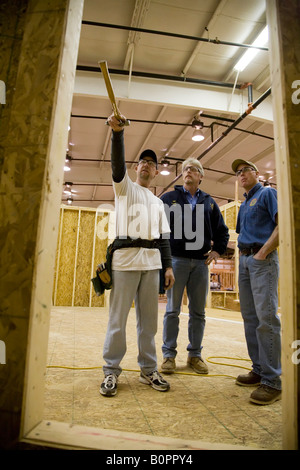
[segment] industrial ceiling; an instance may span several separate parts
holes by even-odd
[[[243,199],[242,191],[236,186],[236,178],[231,169],[231,162],[238,157],[253,161],[260,169],[261,179],[276,187],[276,175],[273,134],[272,99],[267,45],[256,50],[256,56],[243,71],[235,72],[234,65],[247,50],[253,50],[252,43],[266,25],[265,1],[242,2],[238,0],[97,0],[85,0],[66,156],[71,169],[64,172],[64,183],[68,183],[71,194],[65,194],[65,184],[62,189],[62,203],[82,207],[96,208],[113,207],[114,203],[110,164],[110,147],[111,131],[105,120],[113,111],[98,61],[106,61],[120,112],[130,120],[130,125],[125,128],[125,146],[127,167],[131,177],[135,180],[135,166],[141,151],[149,147],[157,153],[160,170],[165,169],[162,163],[168,163],[169,176],[158,173],[150,189],[158,196],[181,183],[181,162],[191,156],[200,159],[206,173],[200,188],[212,195],[220,206],[237,198]],[[197,142],[192,141],[194,119],[203,123],[204,140]]]

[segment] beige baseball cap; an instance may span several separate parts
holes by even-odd
[[[259,171],[255,164],[249,161],[248,161],[241,159],[236,159],[232,164],[232,169],[235,173],[236,172],[239,165],[241,164],[245,164],[251,167],[256,171]]]

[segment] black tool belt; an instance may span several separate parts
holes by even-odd
[[[241,255],[248,256],[256,254],[261,248],[262,244],[261,246],[256,246],[245,248],[240,249],[239,251]]]
[[[109,290],[112,286],[112,255],[115,250],[123,248],[142,247],[150,249],[153,248],[159,248],[159,240],[150,240],[138,238],[136,239],[132,239],[128,237],[124,238],[117,237],[113,242],[113,243],[108,246],[106,254],[106,261],[98,265],[96,271],[96,277],[91,279],[96,295],[99,296],[103,294],[105,290]]]
[[[120,248],[137,247],[150,248],[148,249],[155,248],[159,248],[159,240],[154,239],[154,240],[143,239],[139,238],[133,239],[129,237],[124,238],[118,237],[116,237],[116,238],[112,244],[112,249],[113,251]]]

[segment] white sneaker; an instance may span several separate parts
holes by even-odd
[[[114,374],[108,374],[110,375],[106,375],[100,387],[100,393],[104,396],[115,396],[117,392],[117,385],[118,379],[116,375]]]
[[[171,388],[170,387],[169,383],[163,378],[157,370],[156,370],[151,373],[147,375],[146,375],[141,372],[139,380],[142,383],[150,385],[150,386],[156,390],[161,391],[167,391]]]

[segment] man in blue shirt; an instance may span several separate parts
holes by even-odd
[[[239,268],[239,291],[241,311],[244,323],[245,335],[249,355],[252,362],[252,370],[247,374],[237,376],[236,384],[243,386],[259,386],[250,396],[250,401],[257,404],[264,405],[273,403],[281,398],[281,324],[277,313],[278,307],[278,288],[279,266],[277,248],[279,243],[278,224],[277,192],[274,188],[262,186],[259,182],[259,171],[254,163],[237,158],[232,164],[232,168],[236,175],[240,185],[245,191],[245,201],[241,204],[238,216],[236,230],[238,234],[238,246],[240,251]]]
[[[182,166],[183,174],[183,186],[177,185],[174,190],[164,194],[161,198],[164,203],[166,212],[168,216],[171,230],[170,241],[172,256],[172,264],[175,280],[173,287],[167,291],[167,304],[163,326],[163,343],[162,350],[164,358],[161,369],[165,373],[172,373],[176,370],[175,358],[177,354],[177,339],[179,331],[179,318],[183,294],[186,286],[189,301],[188,344],[187,349],[188,353],[187,364],[198,374],[208,374],[208,368],[201,355],[205,323],[205,307],[209,283],[209,274],[208,265],[225,252],[229,238],[229,233],[217,204],[210,195],[198,189],[204,174],[202,164],[196,159],[191,158],[184,161]]]

